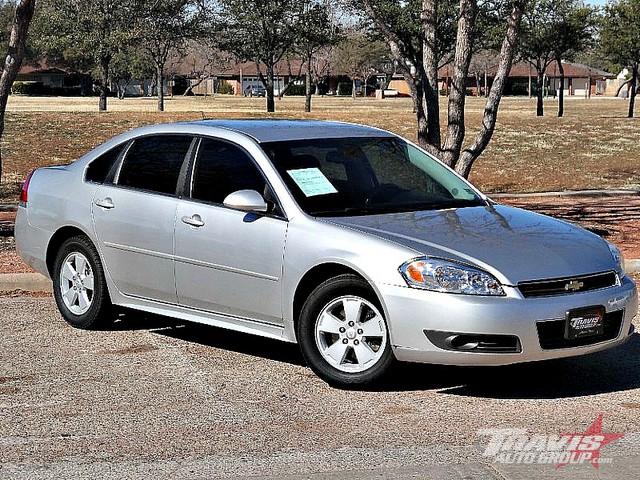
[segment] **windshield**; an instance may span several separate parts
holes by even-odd
[[[371,138],[349,138],[288,141],[263,143],[262,147],[270,158],[299,205],[307,213],[314,216],[343,216],[475,206],[482,205],[482,201],[469,186],[437,161],[420,150],[398,138],[392,137],[375,137]]]

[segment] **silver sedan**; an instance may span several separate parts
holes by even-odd
[[[638,302],[635,284],[625,275],[620,251],[600,237],[571,224],[496,203],[416,145],[384,130],[335,122],[268,120],[234,120],[165,124],[137,129],[114,138],[69,165],[36,169],[24,184],[16,222],[16,240],[20,254],[33,268],[53,278],[55,299],[64,319],[77,328],[97,328],[113,320],[116,305],[298,343],[308,365],[325,380],[336,385],[362,385],[378,380],[398,361],[467,365],[498,365],[580,355],[620,345],[631,335]]]

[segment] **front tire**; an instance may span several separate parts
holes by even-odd
[[[54,297],[59,310],[65,321],[76,328],[87,329],[98,329],[109,323],[112,319],[112,306],[109,296],[103,269],[98,253],[91,241],[86,236],[75,236],[64,241],[59,250],[56,257],[52,274]]]
[[[344,274],[323,282],[309,295],[302,308],[297,330],[298,341],[305,361],[316,374],[330,384],[342,387],[356,387],[370,385],[380,380],[390,369],[394,361],[386,321],[379,301],[367,282],[357,275]]]

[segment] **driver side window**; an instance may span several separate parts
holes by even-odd
[[[191,198],[209,203],[222,204],[224,200],[229,194],[239,190],[249,189],[257,191],[264,196],[266,192],[266,182],[262,174],[247,153],[239,147],[228,142],[212,139],[202,139],[195,162],[192,181]]]

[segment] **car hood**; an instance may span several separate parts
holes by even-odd
[[[605,241],[597,235],[569,223],[524,210],[501,205],[493,205],[453,209],[398,213],[364,216],[329,218],[331,222],[390,240],[424,254],[472,263],[494,274],[503,284],[515,285],[519,282],[573,276],[613,270],[617,267]]]

